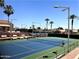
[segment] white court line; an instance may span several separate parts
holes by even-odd
[[[13,44],[13,45],[18,46],[22,48],[28,49],[32,50],[32,48],[26,46],[26,47],[22,45],[17,44]]]
[[[39,58],[44,56],[44,55],[41,55],[38,57],[34,59],[41,59]],[[51,50],[48,54],[51,53],[53,52]],[[46,53],[45,56],[46,55],[47,55]]]
[[[27,53],[38,50],[45,49],[43,48],[39,48],[41,49],[38,49],[34,50],[36,49],[26,52],[19,53],[17,54],[10,57],[13,57],[17,56]],[[50,47],[48,46],[44,48]]]

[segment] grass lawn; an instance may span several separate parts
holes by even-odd
[[[57,46],[57,47],[46,50],[33,54],[22,58],[20,59],[54,59],[56,57],[56,53],[55,55],[53,52],[57,52],[57,56],[58,55],[63,54],[65,53],[66,55],[68,46],[66,45],[62,47],[61,46]],[[79,45],[78,42],[79,44],[79,40],[72,40],[72,42],[70,44],[69,50],[71,51],[72,50]],[[43,58],[43,56],[49,56],[47,58]]]

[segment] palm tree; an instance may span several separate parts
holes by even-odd
[[[13,9],[11,5],[6,5],[4,9],[4,13],[8,16],[8,24],[10,24],[10,31],[11,29],[11,25],[12,25],[9,21],[9,16],[14,13]]]
[[[4,7],[4,0],[0,0],[0,7]]]
[[[51,21],[50,21],[50,27],[52,30],[52,24],[55,22]]]
[[[5,9],[4,12],[8,17],[8,23],[9,21],[9,16],[14,13],[13,9],[11,5],[6,5],[4,9]]]
[[[74,14],[70,16],[70,19],[72,19],[71,22],[71,29],[73,33],[73,27],[74,19],[78,17],[74,15]]]
[[[8,23],[10,26],[10,34],[12,31],[12,24],[13,23],[9,22],[9,16],[14,13],[13,9],[11,5],[6,5],[4,9],[4,13],[8,16]],[[11,39],[11,34],[10,37]]]
[[[46,29],[48,29],[48,23],[49,19],[47,18],[45,19],[46,23]]]

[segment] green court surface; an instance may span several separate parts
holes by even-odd
[[[57,46],[53,48],[51,48],[47,50],[36,53],[22,58],[23,59],[52,59],[56,58],[56,57],[61,55],[62,53],[63,55],[69,53],[67,52],[68,50],[68,44],[67,44],[63,46]],[[78,42],[79,44],[79,40],[75,39],[71,39],[70,41],[71,41],[69,45],[69,50],[71,51],[72,50],[79,45]],[[53,52],[57,52],[57,55],[53,53]],[[46,58],[44,58],[44,56],[49,56]],[[61,38],[60,37],[60,39],[61,39]]]

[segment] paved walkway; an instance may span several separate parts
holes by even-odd
[[[69,53],[60,59],[79,59],[79,47],[77,48],[76,48]]]

